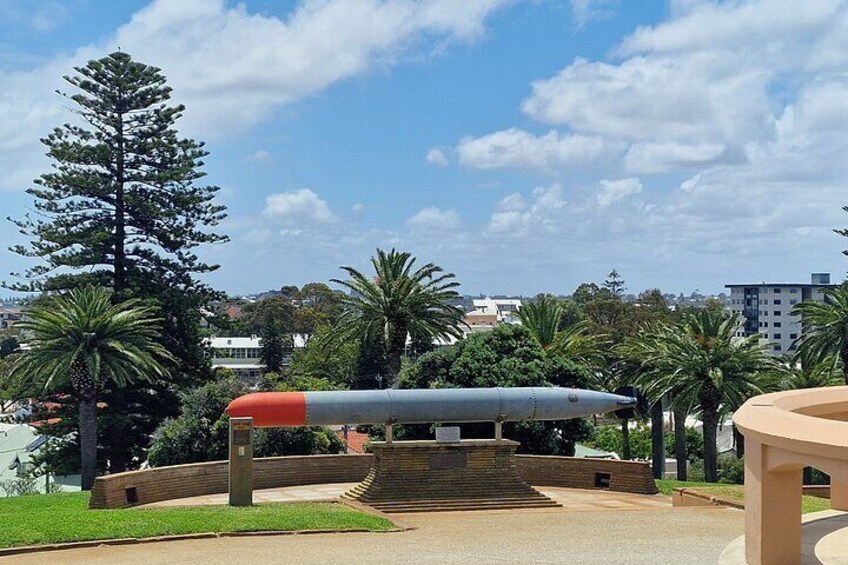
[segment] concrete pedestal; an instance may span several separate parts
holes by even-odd
[[[465,440],[454,444],[440,444],[433,441],[379,442],[372,444],[374,462],[366,480],[344,495],[388,512],[408,512],[539,507],[559,506],[559,504],[535,490],[518,475],[515,462],[515,452],[519,442],[507,440]]]

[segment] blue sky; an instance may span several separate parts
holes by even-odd
[[[3,216],[20,217],[31,200],[23,191],[48,165],[37,139],[70,117],[54,90],[71,67],[120,47],[140,60],[161,67],[187,109],[180,131],[208,142],[208,182],[219,185],[231,216],[222,228],[233,240],[203,253],[223,267],[208,280],[228,292],[244,293],[339,276],[338,265],[364,266],[376,246],[405,248],[456,273],[466,293],[570,293],[579,282],[602,279],[613,267],[622,272],[632,292],[655,286],[670,292],[719,291],[725,283],[747,280],[806,280],[811,271],[830,271],[840,279],[846,270],[841,252],[848,242],[830,231],[848,223],[840,207],[848,203],[845,130],[848,125],[848,6],[839,0],[640,1],[342,0],[237,3],[209,0],[27,2],[0,0],[0,207]],[[29,262],[0,250],[2,274],[25,267]],[[19,241],[11,225],[0,225],[2,243]]]

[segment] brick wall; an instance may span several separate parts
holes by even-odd
[[[588,458],[574,458],[553,456],[521,455],[516,457],[517,468],[520,475],[529,483],[535,486],[554,486],[587,489],[599,488],[598,484],[607,485],[602,487],[614,491],[644,494],[656,494],[658,490],[651,473],[650,463]]]
[[[227,461],[220,461],[149,469],[98,477],[95,482],[90,503],[90,508],[117,508],[166,500],[228,492]],[[518,455],[516,461],[518,472],[525,481],[535,486],[555,486],[591,489],[596,487],[596,480],[608,478],[610,490],[654,495],[657,491],[648,463],[550,456]],[[324,483],[359,482],[367,476],[371,465],[372,456],[368,454],[356,455],[324,455],[259,458],[254,461],[254,488],[258,489]]]
[[[166,500],[228,492],[228,461],[213,462],[153,468],[98,477],[95,482],[90,503],[90,508],[117,508]],[[265,458],[255,458],[253,474],[255,489],[327,483],[359,482],[369,473],[372,457],[368,455],[314,455]]]

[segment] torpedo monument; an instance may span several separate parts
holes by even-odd
[[[324,425],[354,425],[381,424],[386,426],[386,442],[372,442],[374,462],[367,479],[344,495],[386,511],[460,510],[484,508],[508,508],[550,506],[558,504],[529,486],[517,473],[514,458],[519,443],[502,438],[502,423],[507,422],[563,420],[628,409],[636,406],[637,398],[580,389],[551,387],[517,387],[513,388],[418,389],[298,392],[262,392],[245,395],[232,401],[226,411],[230,417],[230,504],[251,505],[252,428]],[[457,427],[437,428],[436,441],[393,441],[393,424],[453,423],[494,422],[494,438],[487,440],[461,440]]]

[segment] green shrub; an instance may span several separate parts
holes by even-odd
[[[721,457],[718,462],[718,479],[720,483],[739,484],[743,484],[744,480],[744,461],[732,455]]]

